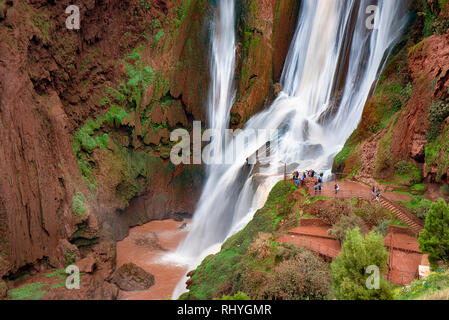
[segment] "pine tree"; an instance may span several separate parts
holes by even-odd
[[[443,199],[439,199],[439,201],[432,204],[426,218],[425,227],[419,236],[419,245],[421,250],[425,253],[429,254],[429,262],[434,266],[436,266],[438,261],[442,261],[446,264],[449,264],[449,207]]]
[[[393,292],[391,286],[381,275],[386,273],[386,268],[388,261],[388,253],[384,245],[384,241],[382,236],[374,232],[372,232],[364,237],[361,234],[359,228],[356,228],[347,232],[340,254],[331,264],[331,274],[333,291],[337,299],[346,300],[388,300],[393,299]],[[369,266],[374,266],[379,270],[378,284],[378,288],[370,289],[367,284],[372,278],[372,274],[369,270]]]

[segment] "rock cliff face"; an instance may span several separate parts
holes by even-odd
[[[0,277],[16,272],[19,268],[45,260],[52,266],[61,266],[65,253],[59,241],[66,239],[81,248],[89,248],[99,241],[119,239],[125,235],[129,226],[155,219],[169,217],[176,213],[191,213],[201,185],[201,170],[197,168],[177,168],[169,165],[166,155],[169,145],[169,129],[181,126],[188,127],[193,119],[204,119],[203,102],[207,92],[199,89],[208,81],[207,62],[209,5],[207,1],[151,1],[91,1],[79,1],[81,16],[81,30],[65,29],[65,10],[71,1],[0,1],[0,67],[1,169],[4,174],[0,178]],[[141,193],[147,203],[138,217],[123,212]],[[145,85],[131,83],[132,77],[145,69],[149,81]],[[126,61],[121,59],[137,53]],[[192,190],[187,198],[185,189]]]
[[[334,172],[343,177],[350,176],[360,180],[383,179],[410,186],[419,183],[425,178],[427,182],[448,183],[449,158],[447,140],[448,127],[445,121],[449,115],[447,103],[449,99],[449,36],[448,3],[444,1],[416,1],[416,14],[409,33],[395,49],[373,95],[366,105],[361,122],[346,144],[343,150],[337,157],[334,164]]]
[[[202,186],[202,168],[198,166],[173,166],[168,159],[171,148],[170,131],[180,127],[190,129],[193,120],[206,120],[205,105],[209,80],[209,36],[212,5],[206,0],[124,0],[101,1],[79,0],[81,25],[79,30],[68,30],[64,24],[68,15],[64,13],[70,1],[20,0],[0,0],[0,166],[2,174],[0,178],[0,278],[13,275],[24,268],[62,267],[72,260],[95,256],[100,270],[105,270],[106,278],[114,268],[114,242],[126,236],[129,227],[157,219],[169,218],[177,214],[192,214]],[[241,14],[237,28],[239,36],[236,104],[233,110],[233,126],[240,126],[273,97],[274,85],[278,81],[294,29],[298,10],[298,1],[293,0],[238,1]]]
[[[240,41],[238,45],[237,81],[237,99],[231,111],[231,119],[233,127],[241,127],[251,116],[269,105],[279,90],[279,85],[276,86],[280,79],[286,56],[295,30],[300,1],[294,0],[250,0],[241,2],[239,18],[240,16],[239,31]]]

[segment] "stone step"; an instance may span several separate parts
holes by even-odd
[[[403,212],[403,210],[395,206],[392,202],[388,201],[381,197],[380,201],[381,205],[386,209],[393,213],[395,217],[404,222],[413,230],[418,233],[422,232],[423,226],[419,224],[408,216],[407,214]]]

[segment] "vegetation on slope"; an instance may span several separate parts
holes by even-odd
[[[297,188],[280,181],[272,190],[264,207],[255,213],[254,219],[242,231],[228,239],[223,245],[221,251],[204,259],[191,278],[189,286],[189,292],[183,295],[180,299],[208,299],[220,297],[224,294],[231,295],[242,292],[254,299],[324,299],[329,292],[328,267],[314,255],[305,250],[292,246],[280,244],[274,241],[282,225],[281,220],[287,224],[289,219],[295,225],[298,218],[296,214],[292,214],[292,208],[296,201],[290,196]]]
[[[432,273],[424,279],[415,280],[408,286],[406,286],[395,289],[395,298],[399,300],[438,300],[440,299],[449,300],[449,295],[447,295],[447,291],[449,288],[449,271],[440,270]]]
[[[396,185],[409,187],[420,184],[424,177],[433,182],[444,183],[449,168],[447,138],[448,127],[443,124],[448,115],[447,102],[449,91],[445,82],[445,72],[432,73],[432,66],[419,67],[427,60],[434,60],[432,50],[428,48],[428,44],[443,43],[449,27],[449,21],[446,17],[449,9],[447,1],[432,1],[420,0],[415,2],[416,10],[413,22],[407,33],[393,51],[380,78],[375,91],[365,107],[361,122],[346,143],[343,149],[335,158],[333,171],[343,177],[352,177],[360,172],[359,177],[370,176],[378,180],[386,180]],[[438,65],[444,71],[446,66]],[[371,159],[375,159],[373,164]]]

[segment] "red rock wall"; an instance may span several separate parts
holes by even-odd
[[[236,102],[231,111],[233,127],[241,127],[253,115],[269,105],[274,98],[277,90],[274,85],[279,81],[291,40],[295,31],[300,2],[295,0],[248,0],[242,4],[239,30],[240,36],[238,48],[237,93]]]
[[[151,29],[148,24],[157,19],[173,19],[184,0],[155,1],[148,10],[141,7],[141,0],[99,2],[91,0],[78,1],[81,11],[81,30],[72,32],[65,28],[65,9],[71,2],[61,0],[52,5],[46,1],[24,1],[3,1],[0,10],[0,110],[1,127],[0,167],[2,173],[0,180],[0,277],[48,257],[52,265],[59,266],[63,259],[61,250],[57,250],[59,240],[71,238],[80,223],[88,223],[89,227],[102,229],[102,223],[109,221],[102,208],[114,213],[114,204],[105,206],[101,203],[108,185],[98,187],[100,196],[85,203],[89,214],[81,219],[72,211],[72,198],[78,191],[86,195],[90,192],[81,177],[71,142],[72,135],[86,120],[104,111],[98,101],[102,93],[100,88],[117,82],[122,72],[116,62],[133,48],[145,41],[144,33]],[[173,82],[171,93],[191,118],[204,119],[202,103],[207,93],[200,89],[207,81],[207,37],[201,38],[208,31],[203,19],[207,19],[207,1],[196,1],[187,11],[180,22],[177,39],[168,48],[155,48],[147,52],[151,65],[167,71],[164,75],[171,78]],[[161,193],[167,192],[167,198],[170,204],[162,216],[147,214],[146,219],[166,217],[180,210],[179,206],[185,204],[184,212],[191,212],[196,193],[192,191],[190,199],[178,203],[168,183],[154,182],[159,188],[148,187]],[[194,61],[181,68],[176,68],[177,62]],[[167,181],[171,181],[179,174],[173,171]],[[196,42],[194,48],[186,46],[187,41]],[[149,44],[154,40],[150,32],[147,36]],[[113,228],[122,229],[121,225],[111,223]],[[190,183],[181,187],[193,187]],[[92,230],[97,238],[98,231]]]
[[[188,127],[194,119],[205,120],[205,104],[209,79],[208,62],[210,8],[207,0],[190,1],[186,7],[184,0],[153,0],[150,7],[140,0],[110,1],[79,0],[77,4],[81,10],[81,29],[69,31],[65,27],[65,9],[72,1],[12,0],[0,2],[0,166],[2,174],[0,178],[0,278],[25,266],[48,260],[51,266],[61,266],[64,261],[64,250],[70,246],[68,240],[77,245],[81,242],[114,241],[126,235],[129,227],[154,219],[168,218],[177,213],[192,213],[201,190],[202,180],[201,168],[172,167],[161,155],[160,146],[167,142],[168,129],[160,130],[142,141],[139,137],[146,129],[137,116],[133,116],[134,135],[128,137],[126,131],[111,132],[108,147],[92,151],[93,173],[97,183],[95,192],[90,191],[82,176],[72,145],[73,135],[90,119],[106,112],[106,106],[99,103],[107,87],[116,87],[126,72],[118,61],[142,44],[145,63],[153,68],[161,80],[149,87],[144,98],[145,104],[153,104],[153,121],[173,127],[180,123]],[[241,123],[264,106],[272,94],[274,82],[278,81],[296,22],[298,1],[293,0],[244,1],[243,6],[255,8],[239,26],[242,43],[245,35],[244,30],[251,30],[250,38],[261,44],[240,52],[237,113],[241,114]],[[140,190],[129,202],[118,195],[117,191],[128,179],[129,163],[122,159],[125,151],[141,152],[152,148],[147,165],[150,173],[146,190]],[[72,201],[79,191],[85,195],[87,214],[78,217],[72,209]],[[100,250],[105,245],[83,247],[78,255],[84,256],[92,250]],[[174,101],[168,108],[161,102],[165,96]],[[154,37],[160,29],[166,31],[157,42]],[[241,68],[248,68],[247,76],[241,75]],[[254,74],[257,79],[253,86],[251,78]]]

